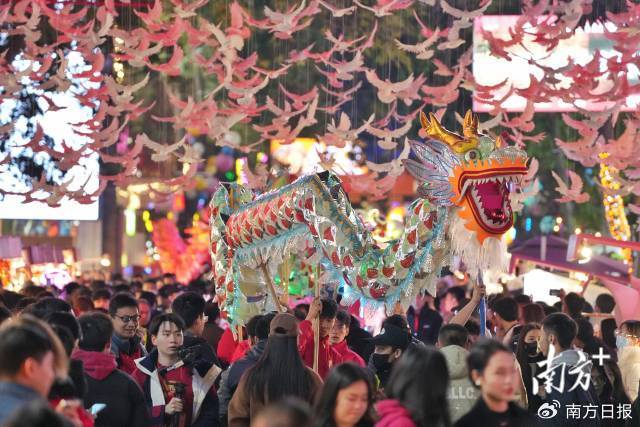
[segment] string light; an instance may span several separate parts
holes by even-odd
[[[116,55],[113,61],[113,71],[115,78],[116,83],[121,84],[124,80],[125,74],[124,69],[124,65]],[[113,40],[114,46],[114,53],[117,54],[121,53],[124,41],[116,36]]]
[[[593,253],[591,248],[587,246],[583,246],[580,251],[580,253],[581,257],[586,258],[591,258],[592,254]]]
[[[605,210],[605,216],[611,236],[616,240],[627,241],[631,238],[631,230],[624,211],[624,202],[622,198],[618,193],[614,195],[608,195],[603,198],[603,202]],[[622,184],[615,179],[615,174],[618,172],[616,168],[609,166],[604,163],[600,164],[599,176],[602,187],[613,192],[620,190]],[[622,252],[624,258],[630,265],[632,258],[631,249],[625,248]],[[603,160],[610,155],[607,153],[601,153],[599,157]]]
[[[146,211],[143,211],[142,216],[143,221],[146,231],[150,233],[153,232],[153,225],[151,220],[150,213],[148,210],[144,210]]]
[[[103,267],[107,268],[111,266],[111,261],[108,254],[103,254],[103,255],[100,260],[100,265]]]

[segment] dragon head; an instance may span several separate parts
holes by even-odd
[[[423,129],[431,139],[424,143],[412,142],[412,149],[418,160],[407,160],[405,164],[408,170],[419,182],[419,196],[433,200],[436,204],[455,206],[455,211],[467,230],[474,232],[480,246],[486,238],[500,238],[513,224],[513,215],[510,194],[520,180],[527,172],[527,156],[524,151],[504,144],[500,137],[495,139],[478,133],[478,118],[468,111],[464,119],[462,135],[446,130],[431,112],[428,118],[423,112],[420,118]]]

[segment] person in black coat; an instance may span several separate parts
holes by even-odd
[[[202,337],[206,321],[204,312],[206,303],[204,299],[200,294],[193,292],[185,292],[177,297],[172,304],[172,312],[181,317],[185,324],[183,347],[188,350],[189,356],[193,360],[206,365],[214,364],[221,367],[221,364],[214,350],[208,342]]]
[[[538,420],[514,402],[518,372],[515,366],[516,362],[512,353],[506,346],[497,341],[489,339],[480,339],[471,349],[467,358],[470,378],[475,387],[480,389],[481,395],[472,409],[455,423],[455,427],[469,427],[473,426],[494,427],[529,427],[538,426]]]
[[[87,389],[87,383],[84,376],[84,371],[83,362],[79,360],[70,360],[68,375],[66,378],[57,378],[52,385],[49,395],[49,400],[64,399],[83,399]],[[51,327],[62,343],[68,356],[70,356],[74,348],[75,343],[73,333],[70,329],[65,326],[52,322]],[[62,313],[69,315],[77,322],[70,313]]]
[[[538,344],[541,352],[547,359],[552,351],[554,356],[550,362],[551,367],[546,364],[542,367],[543,371],[538,377],[545,386],[546,395],[538,412],[538,416],[543,425],[554,426],[601,427],[600,411],[596,409],[595,413],[587,413],[585,409],[581,409],[581,418],[570,416],[567,410],[569,404],[583,408],[590,407],[600,407],[600,401],[594,386],[592,374],[592,362],[587,355],[580,351],[571,348],[577,333],[577,326],[575,321],[566,314],[562,313],[554,313],[547,316],[542,323],[542,331]],[[553,412],[553,408],[557,408],[558,416],[550,417],[540,417],[543,413],[543,407]],[[549,371],[555,371],[551,377],[544,373]],[[546,385],[544,377],[550,377]]]
[[[251,347],[244,357],[233,363],[221,376],[220,386],[218,391],[220,424],[222,426],[227,426],[228,406],[230,401],[237,388],[243,374],[256,364],[264,352],[269,334],[271,321],[275,315],[274,313],[269,313],[263,316],[259,315],[252,317],[246,325]]]
[[[411,329],[413,336],[424,343],[430,345],[434,345],[437,341],[440,328],[443,322],[442,316],[436,311],[429,306],[434,298],[427,294],[419,294],[416,298],[416,306],[410,306],[407,312],[407,321]]]
[[[87,384],[87,391],[84,397],[85,408],[89,409],[95,404],[103,404],[107,406],[98,413],[95,423],[95,427],[109,427],[113,426],[134,427],[147,427],[151,425],[149,415],[141,389],[131,377],[117,368],[115,356],[110,351],[111,338],[113,331],[113,326],[108,316],[100,311],[80,316],[79,321],[82,332],[82,338],[79,343],[79,348],[72,353],[72,359],[84,362],[85,376]]]
[[[346,338],[348,347],[350,348],[366,361],[369,359],[374,350],[373,337],[369,332],[362,328],[358,319],[352,315],[349,327],[349,332]]]

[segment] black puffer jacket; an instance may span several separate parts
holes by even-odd
[[[261,340],[249,350],[245,356],[232,364],[223,374],[218,390],[219,408],[219,413],[221,425],[227,425],[228,406],[237,388],[241,378],[245,372],[256,364],[264,352],[266,346],[267,340]]]

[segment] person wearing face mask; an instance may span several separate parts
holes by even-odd
[[[538,370],[538,362],[544,360],[544,356],[540,352],[538,348],[538,340],[541,333],[541,326],[537,323],[527,323],[521,328],[516,351],[516,358],[520,367],[526,391],[528,404],[528,410],[530,414],[535,414],[542,403],[542,399],[538,390],[533,390],[533,378],[536,374]]]
[[[481,394],[472,410],[455,423],[455,427],[530,427],[538,425],[534,417],[514,402],[518,380],[518,372],[512,352],[503,344],[495,340],[485,338],[480,340],[471,348],[467,361],[471,381],[479,389]]]
[[[391,373],[391,369],[411,343],[411,335],[407,330],[389,322],[383,323],[383,327],[380,333],[372,339],[375,346],[374,352],[370,357],[369,366],[376,375],[379,382],[379,388],[384,389]]]
[[[618,349],[618,363],[621,373],[625,391],[631,402],[633,402],[637,399],[640,382],[640,321],[636,320],[629,320],[622,323],[620,327],[616,332],[616,346]]]

